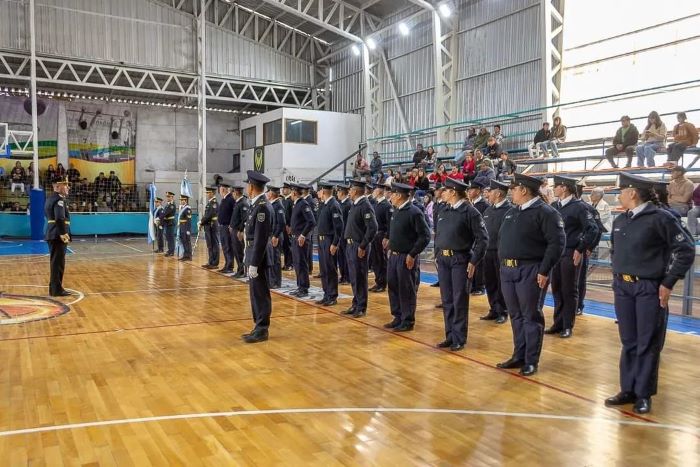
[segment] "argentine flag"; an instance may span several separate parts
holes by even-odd
[[[148,187],[149,195],[149,215],[148,236],[147,240],[149,245],[153,243],[156,238],[156,234],[154,220],[155,201],[157,189],[155,184],[151,183]]]

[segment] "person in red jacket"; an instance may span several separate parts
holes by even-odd
[[[447,176],[448,178],[456,180],[463,181],[464,177],[459,168],[456,164],[455,166],[453,166],[451,171]]]
[[[469,151],[463,163],[462,167],[462,171],[465,181],[472,180],[476,173],[476,164],[474,159],[474,155],[472,151]]]
[[[440,163],[438,166],[436,171],[430,174],[428,178],[430,182],[437,184],[443,184],[447,178],[447,173],[446,173],[444,164]]]

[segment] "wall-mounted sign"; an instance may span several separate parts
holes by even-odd
[[[260,146],[255,148],[254,152],[253,169],[258,172],[263,173],[264,171],[264,147]]]

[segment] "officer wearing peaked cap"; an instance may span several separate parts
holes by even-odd
[[[157,248],[156,253],[164,253],[164,243],[163,220],[164,216],[163,199],[159,197],[156,197],[154,202],[155,208],[153,215],[155,228],[156,232],[156,238]]]
[[[375,182],[374,187],[373,195],[375,202],[374,206],[375,216],[378,226],[377,232],[372,243],[371,256],[372,254],[372,268],[374,272],[375,280],[375,285],[368,290],[378,293],[382,292],[386,289],[387,283],[387,253],[384,245],[388,238],[389,226],[392,214],[392,206],[385,196],[385,185]]]
[[[658,375],[660,355],[664,343],[668,314],[668,303],[674,284],[683,278],[692,265],[696,253],[692,239],[670,213],[658,207],[652,181],[645,178],[627,174],[620,174],[618,184],[620,189],[619,202],[626,211],[614,220],[611,242],[614,302],[622,348],[620,362],[620,392],[604,401],[606,406],[634,404],[633,410],[641,415],[651,411],[651,397],[657,393]]]
[[[175,249],[175,220],[177,211],[174,202],[174,193],[169,191],[166,194],[166,202],[163,208],[163,223],[167,245],[167,251],[164,256],[169,257],[174,255]]]
[[[344,227],[343,218],[340,206],[333,195],[333,184],[325,182],[318,182],[320,201],[318,211],[318,220],[317,229],[319,264],[322,287],[324,295],[316,304],[328,306],[332,306],[337,303],[338,291],[338,264],[337,260],[340,250],[340,245],[343,241],[343,233]]]
[[[308,290],[310,286],[309,276],[308,255],[308,250],[311,246],[308,239],[316,226],[316,222],[311,207],[303,197],[304,185],[296,184],[291,184],[293,205],[290,223],[290,237],[292,244],[293,264],[296,275],[297,289],[289,294],[301,298],[308,296]]]
[[[275,186],[268,185],[267,199],[270,203],[272,211],[272,228],[270,240],[268,244],[268,266],[267,271],[268,279],[268,283],[271,289],[276,289],[281,287],[282,279],[282,269],[281,256],[286,224],[286,218],[285,209],[280,196],[280,188]]]
[[[482,216],[489,205],[483,198],[483,191],[487,186],[480,180],[472,180],[469,185],[467,191],[468,199],[476,209]],[[477,265],[472,282],[471,295],[482,296],[485,292],[484,261],[483,261]]]
[[[347,225],[347,220],[352,204],[349,195],[349,186],[342,184],[336,186],[336,189],[338,197],[338,202],[341,209],[343,221],[343,226]],[[346,255],[345,253],[347,244],[342,237],[340,244],[340,247],[338,257],[338,263],[340,276],[339,280],[339,284],[349,284],[349,276]]]
[[[581,267],[581,271],[579,275],[578,288],[578,303],[576,313],[577,316],[583,314],[585,296],[587,288],[586,285],[586,278],[589,262],[589,258],[592,253],[598,246],[604,232],[605,234],[607,231],[602,222],[598,210],[591,204],[583,202],[583,204],[592,216],[598,228],[598,233],[593,243],[585,253],[583,256]],[[577,191],[576,196],[578,199],[582,199],[582,197],[584,186],[582,183],[578,183],[576,187]]]
[[[205,238],[207,246],[208,258],[208,262],[201,266],[206,269],[217,269],[219,262],[218,218],[217,214],[218,210],[218,204],[216,198],[216,187],[206,187],[207,202],[205,209],[204,214],[199,222],[199,226],[203,228],[205,234]]]
[[[192,210],[188,204],[189,200],[189,197],[185,195],[180,195],[180,208],[178,216],[179,226],[179,237],[183,247],[183,256],[178,260],[183,261],[192,261],[192,245],[191,241],[192,221]]]
[[[229,184],[219,183],[219,191],[221,198],[218,209],[217,218],[221,247],[224,258],[224,266],[218,271],[225,274],[233,272],[233,262],[234,258],[233,253],[232,236],[230,224],[235,203]]]
[[[488,242],[488,235],[481,215],[466,199],[467,184],[448,178],[445,184],[448,202],[450,207],[440,212],[438,219],[438,226],[435,242],[440,289],[445,325],[445,340],[436,345],[440,348],[449,348],[454,351],[462,350],[467,342],[468,322],[469,290],[476,267],[483,259]]]
[[[568,338],[572,336],[578,302],[578,285],[584,256],[593,249],[593,245],[598,237],[598,228],[593,216],[582,201],[576,197],[578,179],[559,176],[554,176],[554,192],[558,200],[552,206],[558,210],[563,221],[566,238],[565,248],[559,262],[555,264],[551,276],[552,293],[554,298],[554,321],[551,327],[544,334],[559,334],[561,338]]]
[[[512,357],[506,361],[498,364],[498,368],[520,368],[521,375],[530,376],[538,370],[544,330],[544,317],[539,305],[540,296],[544,293],[551,270],[561,257],[565,244],[564,225],[559,213],[540,198],[539,191],[542,181],[538,178],[516,173],[512,182],[511,191],[513,202],[517,206],[510,209],[505,216],[499,232],[498,248],[501,265],[501,285],[513,332],[514,346]]]
[[[251,201],[244,227],[244,233],[245,248],[244,263],[247,268],[250,301],[255,325],[251,332],[242,336],[245,343],[255,343],[267,340],[271,313],[271,296],[266,271],[269,261],[267,254],[268,243],[272,232],[273,215],[271,206],[264,194],[265,184],[271,181],[264,174],[255,171],[247,170],[247,193]]]
[[[282,252],[284,256],[283,270],[293,270],[292,246],[290,236],[290,223],[293,204],[293,201],[291,197],[291,187],[289,183],[285,182],[282,188],[282,197],[281,202],[285,211],[285,217],[286,223],[283,232]]]
[[[62,178],[53,183],[54,188],[54,192],[45,202],[44,210],[48,223],[45,238],[49,246],[50,254],[50,273],[49,292],[50,296],[67,296],[71,294],[64,289],[62,284],[65,267],[65,260],[67,245],[71,240],[70,223],[70,215],[66,201],[66,197],[69,191],[69,185],[67,179]]]
[[[237,185],[232,187],[233,191],[234,204],[230,224],[233,257],[236,263],[236,271],[233,277],[240,278],[245,276],[244,261],[244,235],[245,223],[249,213],[250,208],[250,204],[242,186]]]

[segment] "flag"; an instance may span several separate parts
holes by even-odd
[[[149,214],[148,237],[148,244],[152,244],[155,240],[156,236],[154,220],[155,202],[156,194],[157,190],[156,185],[152,183],[148,185],[149,197]]]
[[[182,179],[180,190],[180,194],[189,197],[187,198],[192,198],[191,189],[191,184],[189,180],[187,178],[187,172],[185,172],[183,180]]]

